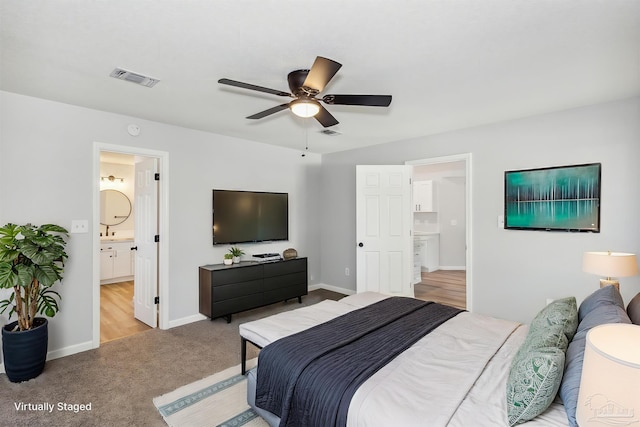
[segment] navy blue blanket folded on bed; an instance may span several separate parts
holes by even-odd
[[[345,426],[350,400],[360,385],[394,358],[437,327],[463,310],[431,302],[426,302],[411,298],[391,297],[301,332],[278,340],[264,347],[259,354],[257,380],[256,405],[279,416],[281,427],[314,427]]]

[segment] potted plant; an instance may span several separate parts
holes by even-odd
[[[237,247],[231,247],[228,252],[232,255],[233,263],[239,263],[240,261],[240,256],[244,255],[245,253],[244,251]]]
[[[231,265],[233,262],[233,256],[231,253],[227,253],[223,255],[225,256],[224,257],[223,262],[226,265]]]
[[[13,290],[8,299],[0,301],[0,313],[4,313],[10,307],[9,320],[15,314],[18,319],[2,327],[2,333],[4,368],[9,379],[13,382],[26,381],[39,375],[44,368],[48,343],[48,320],[43,317],[36,317],[37,313],[50,317],[55,316],[59,309],[58,302],[60,295],[50,287],[62,279],[64,261],[67,257],[65,251],[67,230],[57,225],[47,224],[40,226],[28,225],[17,225],[9,223],[0,228],[0,288]]]

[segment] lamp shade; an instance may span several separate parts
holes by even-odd
[[[615,425],[625,426],[640,425],[640,375],[640,326],[629,324],[604,324],[593,328],[587,333],[583,366],[576,413],[576,418],[580,427]]]
[[[606,252],[585,252],[583,258],[583,271],[597,275],[607,277],[624,277],[633,276],[639,274],[637,260],[635,254],[628,253]]]

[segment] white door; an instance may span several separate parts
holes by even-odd
[[[356,197],[357,271],[357,292],[373,291],[391,295],[413,296],[412,279],[413,262],[412,221],[411,181],[412,167],[405,165],[356,165]]]
[[[158,183],[155,179],[158,163],[157,158],[145,158],[144,160],[135,164],[135,213],[134,217],[135,223],[135,235],[134,244],[135,250],[134,295],[134,317],[152,327],[157,327],[157,306],[154,299],[158,294],[158,251],[155,237],[158,233]]]

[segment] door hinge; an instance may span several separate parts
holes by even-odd
[[[159,296],[156,296],[154,299],[154,304],[159,304]]]
[[[159,235],[155,235],[154,238],[154,242],[156,242],[156,243],[160,241],[160,237]]]
[[[159,181],[160,179],[160,175],[159,173],[155,173],[154,176],[155,181]]]

